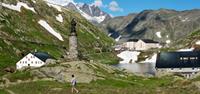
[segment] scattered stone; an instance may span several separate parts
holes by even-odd
[[[63,89],[61,88],[54,88],[51,90],[56,91],[61,91]]]
[[[17,70],[13,67],[8,67],[3,70],[6,72],[13,73]]]
[[[47,59],[45,63],[48,65],[49,64],[57,64],[56,60],[52,59]]]
[[[99,63],[94,63],[82,61],[74,61],[70,62],[67,62],[59,64],[58,64],[55,66],[46,66],[36,69],[31,70],[31,74],[38,77],[39,78],[51,78],[59,82],[66,83],[66,82],[70,82],[72,73],[77,78],[77,82],[80,83],[89,83],[98,79],[104,79],[106,76],[106,74],[111,73],[111,74],[115,73],[115,70],[118,70],[113,67]]]

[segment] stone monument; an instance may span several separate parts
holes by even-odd
[[[77,23],[75,19],[73,18],[71,22],[71,31],[69,35],[69,53],[68,58],[71,62],[72,61],[78,60],[78,56],[77,43],[77,36],[76,27]]]

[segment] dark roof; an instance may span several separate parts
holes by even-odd
[[[148,43],[160,43],[158,42],[153,40],[147,39],[141,39],[143,42]]]
[[[136,42],[140,39],[129,39],[128,42],[132,41],[135,42]]]
[[[162,52],[158,54],[156,62],[156,68],[189,68],[200,67],[200,52],[198,51],[194,51],[196,52]],[[197,57],[196,59],[192,60],[190,60],[191,56],[192,58]],[[181,60],[181,58],[189,58],[185,60]]]
[[[133,42],[137,42],[137,41],[141,40],[146,43],[160,43],[153,40],[147,39],[129,39],[128,42],[133,41]]]
[[[45,52],[35,52],[33,53],[32,54],[44,62],[48,59],[56,59],[47,53]]]

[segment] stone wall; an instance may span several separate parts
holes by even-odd
[[[68,59],[71,60],[78,60],[78,56],[77,43],[77,36],[71,35],[73,36],[69,36],[69,52]]]

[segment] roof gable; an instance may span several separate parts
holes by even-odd
[[[18,63],[21,61],[28,61],[34,59],[34,61],[40,61],[44,62],[42,60],[35,56],[31,53],[28,54],[22,58],[22,59],[17,62]]]

